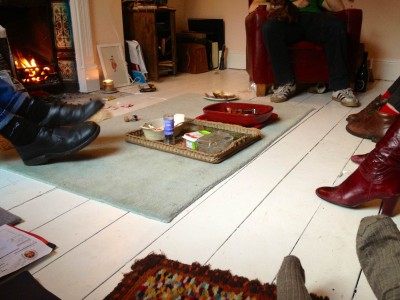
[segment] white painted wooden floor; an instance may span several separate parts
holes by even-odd
[[[217,186],[188,208],[171,223],[161,223],[106,205],[0,169],[1,207],[22,217],[24,221],[18,227],[41,235],[58,246],[55,252],[38,263],[31,265],[28,269],[41,284],[62,299],[102,299],[115,287],[134,262],[152,252],[166,254],[168,258],[190,264],[196,261],[202,264],[209,264],[214,268],[229,269],[232,273],[265,282],[273,282],[284,256],[292,254],[300,258],[306,273],[306,285],[309,291],[325,295],[333,299],[347,299],[366,300],[375,298],[360,270],[355,248],[355,240],[360,218],[379,213],[379,200],[357,209],[348,209],[330,204],[318,198],[314,192],[317,187],[336,185],[355,170],[356,165],[349,160],[352,154],[369,152],[375,144],[348,134],[345,129],[347,115],[358,111],[362,108],[347,108],[331,100],[331,93],[317,95],[304,92],[289,101],[316,108],[308,117],[251,163]],[[195,75],[188,74],[166,77],[156,84],[158,91],[154,93],[138,94],[116,99],[114,103],[132,103],[135,110],[186,92],[204,92],[220,89],[238,94],[243,101],[255,97],[254,91],[250,89],[247,74],[242,70],[225,70]],[[391,82],[375,81],[366,93],[359,95],[363,107],[390,86]],[[137,87],[124,87],[120,91],[135,92]],[[114,114],[126,113],[127,109],[119,108]],[[105,176],[120,176],[111,171]],[[400,215],[393,219],[400,225]],[[270,103],[267,95],[265,103]]]

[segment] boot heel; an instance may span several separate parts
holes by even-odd
[[[400,197],[396,197],[394,198],[383,200],[383,203],[381,213],[390,217],[392,216],[394,212],[398,202],[400,199]]]

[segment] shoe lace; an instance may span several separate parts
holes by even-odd
[[[290,89],[292,85],[290,84],[283,84],[281,85],[275,90],[275,94],[279,95],[283,95],[285,96],[289,95],[291,91]]]
[[[354,98],[355,96],[351,88],[348,88],[343,90],[342,89],[342,93],[349,97]]]

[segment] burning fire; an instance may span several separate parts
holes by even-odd
[[[18,71],[19,76],[22,83],[38,83],[42,81],[47,80],[49,76],[51,69],[47,66],[38,66],[34,58],[28,59],[22,56],[18,52],[17,58],[15,61],[15,65]]]

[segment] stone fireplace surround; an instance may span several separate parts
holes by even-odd
[[[92,92],[100,89],[100,83],[98,66],[95,62],[95,54],[96,49],[94,49],[93,44],[92,31],[90,19],[90,13],[89,0],[70,0],[70,6],[72,26],[76,59],[78,81],[80,92]]]

